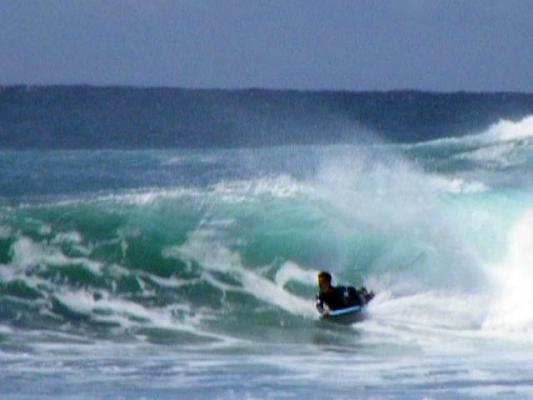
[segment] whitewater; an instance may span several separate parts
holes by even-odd
[[[516,399],[533,398],[533,173],[533,115],[515,119],[501,119],[476,132],[398,143],[376,134],[374,139],[340,144],[296,144],[242,148],[90,149],[0,149],[0,394],[3,399],[179,399],[320,399]],[[338,284],[364,285],[376,292],[363,321],[349,326],[320,321],[314,308],[317,271],[329,269]]]

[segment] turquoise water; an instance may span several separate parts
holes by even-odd
[[[7,399],[42,398],[197,398],[201,399],[266,398],[435,398],[529,398],[532,389],[533,315],[531,309],[533,277],[533,126],[531,117],[513,121],[502,120],[475,134],[410,143],[391,143],[378,139],[365,144],[281,146],[245,149],[89,150],[4,150],[0,152],[0,364],[0,394]],[[339,283],[363,284],[377,292],[363,322],[347,327],[318,320],[313,304],[317,270],[330,269]]]

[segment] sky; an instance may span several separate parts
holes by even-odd
[[[263,88],[313,90],[392,90],[409,89],[439,91],[510,91],[533,92],[533,0],[171,0],[0,0],[0,84],[68,84],[162,86],[197,88]]]

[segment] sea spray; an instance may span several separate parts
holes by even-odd
[[[533,294],[531,289],[533,285],[533,209],[529,209],[518,220],[514,226],[507,240],[507,253],[501,262],[497,265],[492,266],[491,271],[495,280],[494,286],[497,290],[491,300],[491,308],[483,325],[484,329],[495,332],[505,333],[510,332],[525,335],[533,339],[533,311],[531,307],[533,303]]]
[[[375,151],[370,152],[356,149],[350,156],[327,160],[318,176],[316,185],[318,194],[328,206],[338,225],[348,227],[347,232],[359,246],[344,250],[352,253],[345,258],[354,267],[372,264],[372,274],[380,272],[405,287],[405,281],[418,282],[421,287],[473,290],[483,278],[475,255],[457,236],[453,226],[448,223],[446,212],[446,193],[442,194],[441,185],[434,185],[434,179],[419,168],[401,157],[390,154],[382,160]],[[405,266],[405,261],[418,256],[422,253],[425,257]]]

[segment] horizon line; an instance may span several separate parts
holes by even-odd
[[[442,90],[429,89],[407,88],[385,89],[352,89],[330,88],[326,89],[310,88],[303,89],[299,88],[288,88],[266,87],[253,86],[233,87],[198,87],[166,85],[152,85],[112,84],[76,83],[10,83],[8,84],[0,83],[0,93],[5,89],[23,87],[29,90],[36,88],[81,87],[100,89],[118,88],[143,90],[158,89],[165,89],[191,91],[208,91],[243,92],[247,91],[270,92],[288,92],[311,93],[355,93],[359,94],[372,93],[415,93],[438,94],[508,94],[533,95],[533,92],[508,90],[474,90],[464,89]]]

